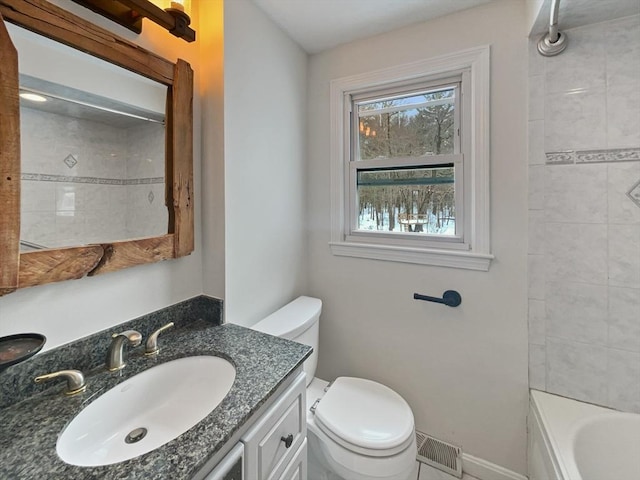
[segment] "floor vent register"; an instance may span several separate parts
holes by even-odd
[[[460,478],[462,477],[462,448],[452,445],[430,436],[422,432],[416,431],[416,438],[418,453],[417,460],[433,467]]]

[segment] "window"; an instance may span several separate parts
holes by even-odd
[[[489,50],[483,48],[357,76],[334,80],[331,85],[332,135],[332,253],[341,255],[484,270],[488,270],[491,257],[489,246],[488,138]]]
[[[460,80],[432,85],[426,84],[351,96],[349,138],[350,143],[349,178],[350,208],[348,212],[350,236],[376,242],[401,241],[405,243],[446,240],[460,242],[464,239],[462,222],[456,223],[456,207],[462,212],[462,199],[463,157],[460,153]]]

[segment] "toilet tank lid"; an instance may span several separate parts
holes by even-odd
[[[316,298],[304,296],[301,296],[260,321],[250,328],[254,330],[287,339],[294,339],[305,331],[310,328],[321,312],[322,305],[322,301]]]

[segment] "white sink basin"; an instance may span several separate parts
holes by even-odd
[[[57,442],[57,453],[62,460],[69,464],[81,466],[92,466],[109,465],[136,457],[164,445],[197,424],[219,405],[231,388],[235,378],[235,367],[225,359],[213,356],[195,356],[175,360],[153,367],[138,374],[112,388],[80,412],[63,431]]]

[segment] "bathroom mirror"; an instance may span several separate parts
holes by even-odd
[[[184,256],[193,251],[192,101],[193,93],[193,72],[186,61],[170,62],[43,0],[0,0],[0,117],[0,207],[4,211],[0,221],[0,296],[19,288],[98,274],[136,265]]]

